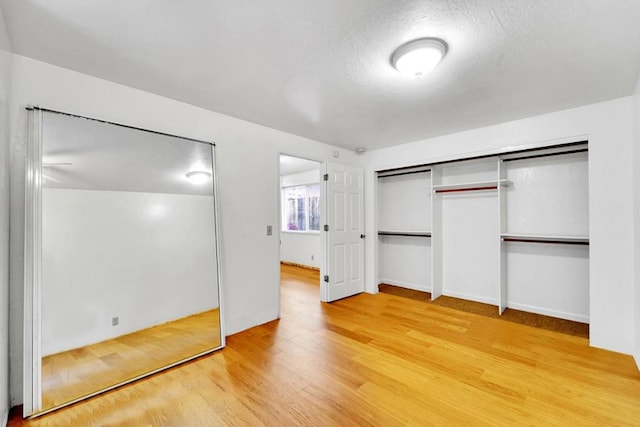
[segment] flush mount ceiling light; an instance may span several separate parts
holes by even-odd
[[[194,184],[202,184],[208,181],[211,177],[211,173],[210,173],[206,171],[191,171],[187,173],[186,172],[186,176],[189,181]]]
[[[432,38],[421,38],[406,43],[397,48],[393,53],[391,57],[391,63],[393,67],[401,73],[414,78],[419,78],[431,72],[442,59],[446,53],[447,49],[446,43],[440,39]]]

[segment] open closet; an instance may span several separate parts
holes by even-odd
[[[402,168],[377,172],[378,282],[432,293],[430,298],[435,299],[442,295],[495,305],[500,313],[509,308],[587,323],[589,319],[588,154],[587,141],[575,143]]]

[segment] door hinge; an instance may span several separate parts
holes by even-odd
[[[324,282],[329,283],[329,277],[330,276],[326,275],[324,277]]]
[[[323,229],[324,229],[325,232],[328,232],[329,230],[329,226],[326,224],[325,224]]]
[[[328,181],[329,177],[329,176],[328,174],[324,174],[323,176],[323,180],[326,181]]]

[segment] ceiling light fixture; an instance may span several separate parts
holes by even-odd
[[[421,38],[409,42],[402,45],[395,50],[391,57],[391,63],[393,67],[401,73],[411,77],[419,78],[431,72],[442,59],[447,51],[447,44],[442,40],[434,38]]]
[[[202,184],[208,181],[211,177],[211,173],[210,173],[206,171],[191,171],[187,173],[186,172],[186,176],[189,181],[194,184]]]

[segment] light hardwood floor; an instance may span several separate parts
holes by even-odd
[[[216,347],[220,346],[219,321],[219,310],[215,309],[200,313],[90,345],[44,357],[42,363],[43,409],[48,409],[139,376]]]
[[[319,303],[318,274],[311,271],[285,267],[282,274],[282,319],[230,336],[224,350],[57,412],[25,423],[30,426],[161,426],[265,425],[276,426],[303,425],[474,425],[516,425],[607,426],[640,424],[640,376],[631,357],[589,347],[586,339],[481,316],[387,294],[363,294],[329,304]],[[22,425],[13,418],[10,426]]]

